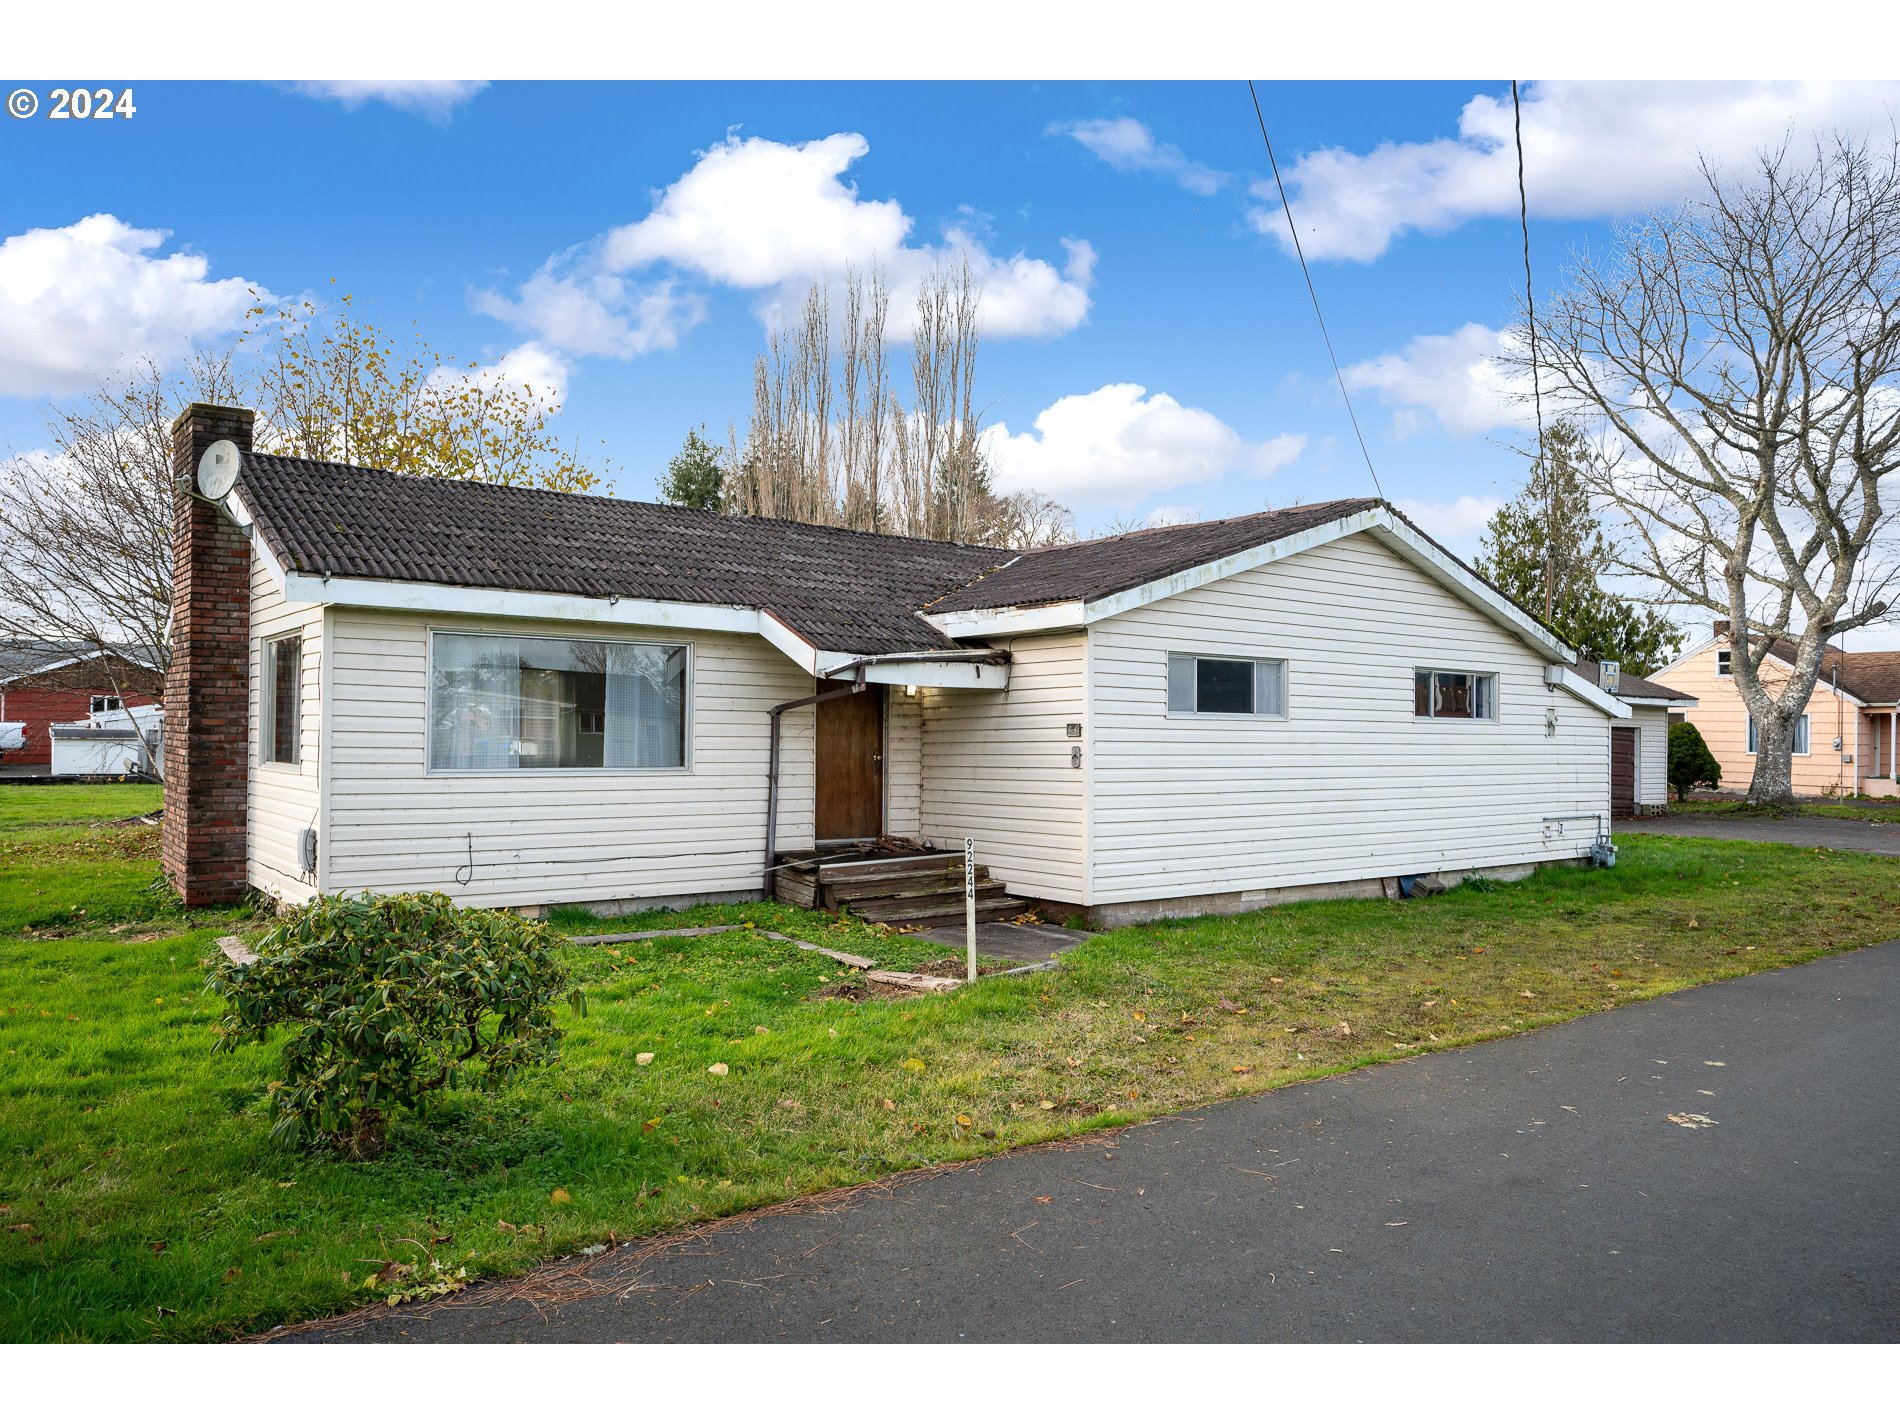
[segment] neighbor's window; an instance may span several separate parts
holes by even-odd
[[[297,763],[300,759],[300,706],[302,679],[302,640],[299,634],[266,641],[264,648],[264,760],[277,763]]]
[[[527,637],[440,632],[433,635],[430,764],[431,770],[502,770],[584,768],[679,768],[685,765],[688,654],[684,646],[579,639]]]
[[[1792,751],[1796,755],[1808,755],[1810,750],[1809,741],[1809,715],[1802,714],[1795,725]],[[1752,755],[1757,751],[1757,725],[1754,716],[1749,714],[1747,726],[1747,752]]]
[[[1415,716],[1423,718],[1495,719],[1495,674],[1429,669],[1415,670]]]
[[[90,699],[90,715],[95,717],[105,713],[113,712],[122,710],[123,704],[121,697],[106,695],[93,695]]]
[[[1731,657],[1732,659],[1732,650],[1718,650],[1715,655],[1716,671],[1716,677],[1732,677]]]
[[[1218,657],[1179,653],[1168,654],[1168,709],[1170,713],[1227,714],[1284,717],[1286,712],[1286,666],[1284,660]]]

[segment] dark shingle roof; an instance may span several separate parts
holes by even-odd
[[[403,476],[344,465],[248,452],[244,457],[242,495],[274,552],[294,572],[606,597],[616,596],[766,608],[820,649],[869,654],[956,647],[915,613],[932,599],[966,584],[1010,557],[1005,551],[767,519],[718,515],[674,506],[434,478]]]
[[[0,639],[0,682],[7,682],[60,665],[99,657],[100,651],[93,643],[67,640]],[[160,670],[161,659],[155,650],[131,644],[110,645],[109,652],[123,661],[151,671]]]
[[[1374,508],[1381,502],[1369,497],[1291,507],[1228,519],[1145,530],[1085,542],[1028,551],[972,585],[944,595],[928,606],[930,613],[1023,606],[1100,598]]]
[[[1627,672],[1620,672],[1615,695],[1624,698],[1695,701],[1693,697]],[[1574,663],[1574,671],[1594,686],[1598,686],[1599,665],[1596,661],[1584,659]]]
[[[1867,704],[1884,706],[1900,702],[1900,651],[1843,652],[1831,643],[1823,649],[1816,688],[1832,686],[1837,669],[1841,690]],[[1796,645],[1785,640],[1777,640],[1772,651],[1785,662],[1792,664],[1796,656]]]

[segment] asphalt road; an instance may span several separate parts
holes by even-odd
[[[627,1247],[587,1265],[588,1293],[560,1305],[512,1299],[507,1285],[478,1288],[448,1303],[346,1319],[288,1340],[881,1342],[886,1341],[1893,1341],[1900,1338],[1900,940],[1867,950],[1694,990],[1465,1050],[1434,1054],[1155,1121],[1088,1146],[1014,1154],[931,1178],[901,1181],[824,1208],[744,1219],[649,1255]]]
[[[1778,843],[1900,856],[1900,824],[1863,822],[1834,817],[1793,815],[1785,817],[1765,817],[1690,813],[1631,822],[1615,822],[1614,835],[1655,834]]]

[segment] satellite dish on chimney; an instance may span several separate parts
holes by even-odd
[[[238,476],[241,458],[240,450],[231,440],[221,439],[211,444],[202,454],[197,471],[197,488],[205,498],[221,502],[233,489]]]

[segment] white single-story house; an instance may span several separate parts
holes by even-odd
[[[250,413],[195,405],[177,421],[178,575],[168,719],[165,866],[189,903],[230,899],[252,888],[289,902],[328,892],[440,890],[467,904],[533,909],[569,903],[618,908],[759,896],[776,854],[890,837],[960,851],[965,836],[1010,895],[1113,923],[1308,896],[1396,894],[1400,877],[1525,874],[1540,864],[1586,859],[1610,823],[1612,726],[1636,710],[1576,670],[1574,652],[1380,499],[1345,499],[1020,553],[531,489],[401,476],[250,451]]]

